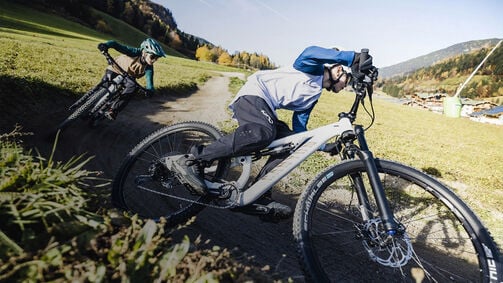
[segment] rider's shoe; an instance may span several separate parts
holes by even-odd
[[[108,110],[103,114],[107,119],[112,120],[112,121],[116,119],[117,115],[116,111],[112,110],[114,109],[109,109],[111,110]]]
[[[197,194],[201,195],[205,195],[207,192],[207,188],[205,183],[203,174],[204,170],[197,160],[196,160],[192,154],[187,154],[182,156],[173,162],[173,170],[178,174],[180,181],[186,185],[190,186]]]
[[[263,221],[272,222],[276,222],[280,220],[290,218],[293,214],[293,210],[289,206],[276,201],[272,199],[270,193],[266,193],[254,202],[248,205],[231,209],[232,211],[239,212],[252,215],[259,215]]]

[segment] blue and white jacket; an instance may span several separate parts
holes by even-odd
[[[293,66],[280,68],[273,70],[259,71],[250,76],[245,84],[239,91],[235,98],[231,103],[230,107],[232,110],[232,104],[240,97],[246,95],[258,96],[264,99],[272,110],[283,109],[294,111],[293,118],[293,130],[296,132],[306,131],[307,125],[311,111],[318,100],[322,92],[324,65],[338,63],[347,66],[351,66],[355,53],[352,51],[337,51],[333,49],[328,49],[316,46],[310,46],[303,51],[295,61]]]

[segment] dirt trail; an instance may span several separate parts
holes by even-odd
[[[156,129],[180,121],[197,120],[215,124],[230,118],[226,107],[232,95],[228,90],[229,77],[238,75],[233,73],[223,73],[223,76],[212,77],[199,91],[185,97],[163,95],[147,99],[134,99],[114,122],[105,121],[91,130],[84,122],[72,125],[61,135],[55,154],[56,159],[64,161],[73,156],[85,153],[89,156],[94,156],[93,160],[88,164],[87,169],[101,171],[104,177],[112,179],[127,152],[145,136]],[[298,264],[291,229],[293,223],[289,220],[276,224],[262,222],[257,217],[208,208],[197,216],[196,221],[182,232],[195,239],[199,234],[203,240],[210,239],[209,246],[215,245],[232,250],[238,249],[238,253],[252,257],[255,264],[274,274],[275,278],[285,281],[290,277],[297,282],[303,282],[302,272]],[[45,156],[49,156],[53,142],[52,130],[68,114],[65,108],[73,102],[65,99],[51,105],[47,104],[47,109],[54,108],[55,112],[49,113],[42,111],[36,115],[19,117],[25,131],[33,132],[34,136],[25,138],[25,144],[29,147],[35,147]],[[294,206],[297,195],[289,195],[273,190],[275,198]]]

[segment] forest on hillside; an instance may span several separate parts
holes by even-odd
[[[93,9],[101,11],[113,17],[121,20],[136,28],[177,51],[191,59],[213,62],[219,64],[243,68],[264,69],[276,68],[266,55],[242,51],[231,54],[222,47],[215,45],[199,37],[185,33],[178,28],[174,17],[169,9],[148,0],[18,0],[18,2],[37,8],[51,11],[90,27],[96,30],[113,36],[114,32],[105,19],[98,14],[93,12]]]
[[[450,58],[429,67],[423,68],[405,75],[381,81],[378,86],[385,92],[390,95],[396,97],[403,97],[419,92],[454,94],[459,86],[475,69],[483,60],[492,48],[483,48],[474,52]],[[462,91],[461,96],[473,99],[479,98],[487,98],[503,96],[503,48],[500,47],[495,50]]]

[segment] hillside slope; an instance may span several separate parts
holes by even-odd
[[[421,68],[428,67],[436,63],[445,59],[463,54],[467,54],[479,49],[496,45],[500,39],[494,38],[493,39],[477,40],[470,41],[456,44],[440,50],[424,55],[393,65],[385,67],[379,69],[379,75],[384,79],[405,74],[412,72]]]
[[[388,79],[380,80],[379,85],[383,91],[392,96],[399,97],[414,95],[417,93],[446,93],[450,95],[454,95],[461,84],[471,77],[460,94],[463,97],[480,100],[487,99],[497,103],[501,103],[499,98],[503,97],[503,49],[500,44],[500,47],[495,49],[493,45],[488,48],[476,49],[470,53],[459,55],[445,59],[431,66],[425,67],[401,76],[395,76]],[[484,60],[484,64],[477,71],[473,77],[470,76]]]

